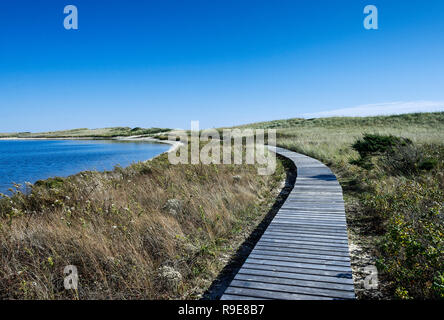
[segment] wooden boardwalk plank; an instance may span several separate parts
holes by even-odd
[[[221,299],[226,300],[270,299],[301,299],[306,300],[329,299],[355,299],[348,244],[348,238],[343,196],[341,187],[332,171],[319,161],[303,155],[280,148],[269,148],[293,161],[297,169],[297,177],[295,185],[288,197],[226,290]]]
[[[234,279],[232,282],[232,286],[238,288],[273,291],[277,294],[285,293],[289,294],[308,295],[316,297],[317,296],[322,296],[328,298],[333,298],[341,299],[353,298],[350,296],[355,294],[354,293],[337,291],[332,290],[328,290],[317,288],[301,287],[293,285],[289,285],[269,283],[264,283],[252,281],[243,281]]]
[[[332,259],[328,257],[320,258],[309,258],[296,256],[292,255],[293,256],[287,256],[279,254],[274,254],[267,251],[256,250],[251,253],[249,257],[259,259],[269,259],[275,261],[296,262],[296,263],[319,264],[324,265],[339,266],[350,267],[350,261],[339,261],[335,259]]]
[[[253,264],[239,270],[238,275],[244,274],[245,275],[256,275],[273,277],[288,280],[299,280],[308,281],[312,283],[312,288],[317,286],[325,288],[341,288],[349,290],[353,290],[353,284],[350,280],[352,279],[340,278],[338,279],[334,277],[318,275],[307,274],[299,273],[293,273],[281,271],[273,270],[266,270],[255,268]]]
[[[241,280],[236,278],[233,280],[232,285],[239,288],[249,288],[265,290],[271,290],[283,292],[321,296],[337,298],[354,298],[354,291],[348,290],[337,290],[332,287],[328,289],[317,287],[305,286],[298,280],[291,280],[283,281],[272,277],[250,276],[240,276],[246,280]]]
[[[297,247],[292,248],[292,247],[285,246],[287,247],[278,246],[274,246],[271,244],[258,243],[255,248],[258,248],[266,250],[275,251],[286,253],[295,253],[304,254],[317,255],[330,256],[344,258],[348,259],[350,258],[347,251],[334,251],[323,249],[312,249],[314,248],[309,249]]]
[[[313,296],[302,294],[289,293],[281,292],[277,292],[269,290],[258,290],[246,288],[239,288],[231,286],[224,292],[234,296],[239,296],[238,300],[243,300],[243,296],[249,297],[251,299],[262,298],[269,299],[292,300],[333,300],[334,298],[325,297],[319,296]],[[225,294],[221,299],[225,301]]]
[[[294,268],[282,266],[265,265],[261,264],[257,264],[246,262],[239,272],[244,272],[244,268],[246,269],[263,270],[269,272],[283,272],[291,274],[298,278],[305,277],[312,278],[317,279],[315,278],[329,279],[328,282],[335,282],[340,283],[349,284],[353,286],[353,280],[346,274],[342,275],[342,274],[336,272],[319,270],[299,268]]]
[[[286,243],[274,241],[271,241],[267,239],[260,239],[257,245],[278,246],[276,247],[287,248],[294,248],[311,250],[311,251],[315,250],[319,250],[333,252],[338,252],[348,254],[348,247],[340,246],[330,246],[319,244],[303,243],[305,242],[299,243]]]
[[[270,256],[267,258],[263,256],[259,257],[253,257],[251,256],[245,261],[258,264],[266,264],[278,266],[282,266],[299,268],[310,269],[330,271],[334,271],[341,274],[348,272],[350,268],[347,266],[327,265],[323,263],[313,263],[299,262],[285,261],[284,259],[280,259],[276,257],[272,257]]]
[[[254,297],[238,295],[230,294],[224,294],[224,296],[220,299],[223,300],[269,300],[271,299],[264,298]]]
[[[316,236],[320,238],[333,239],[338,239],[347,240],[347,239],[346,235],[340,234],[328,234],[321,232],[315,233],[317,232],[311,232],[304,230],[303,231],[297,230],[290,228],[281,228],[271,227],[273,228],[268,228],[267,233],[270,234],[278,233],[282,235],[288,235],[293,236],[296,234],[306,236]]]
[[[270,224],[270,225],[267,230],[273,231],[273,230],[285,232],[304,234],[313,234],[324,235],[327,237],[339,237],[347,239],[347,234],[342,231],[343,230],[327,229],[323,229],[311,228],[294,225],[291,226],[282,224]]]
[[[329,261],[332,263],[340,263],[346,266],[350,266],[350,260],[346,257],[335,256],[331,255],[327,255],[300,253],[295,253],[282,251],[265,249],[261,248],[256,248],[251,254],[259,258],[264,255],[279,258],[279,257],[283,258],[300,259],[300,261],[310,262],[311,261],[318,263],[321,261]]]

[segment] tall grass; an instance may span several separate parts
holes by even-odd
[[[0,299],[151,299],[196,298],[206,289],[224,265],[226,258],[248,234],[248,230],[267,212],[274,199],[284,175],[283,167],[279,164],[276,174],[272,176],[259,176],[254,165],[171,165],[165,154],[147,163],[138,163],[126,168],[118,167],[110,172],[84,172],[68,178],[43,181],[33,186],[30,194],[17,193],[11,197],[0,199]],[[79,290],[65,290],[63,284],[63,268],[68,265],[75,265],[79,272]]]

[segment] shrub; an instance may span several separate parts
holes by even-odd
[[[361,158],[349,160],[351,164],[356,165],[368,170],[374,168],[374,163],[378,163],[385,173],[392,175],[398,175],[411,176],[417,174],[422,170],[430,171],[437,166],[438,160],[432,157],[426,157],[424,153],[430,153],[429,150],[425,150],[424,147],[415,144],[410,140],[405,138],[389,135],[365,134],[363,138],[358,140],[352,145],[353,149],[359,153]]]
[[[380,158],[379,161],[385,171],[386,172],[392,175],[403,175],[408,176],[416,174],[419,170],[419,165],[423,157],[423,153],[421,149],[417,146],[411,143],[406,144],[402,144],[394,146],[385,152],[383,157]]]
[[[364,134],[363,138],[356,141],[352,146],[353,149],[358,152],[362,159],[371,155],[381,154],[387,151],[396,146],[411,144],[411,140],[390,135],[368,134]]]
[[[35,186],[44,186],[50,189],[53,188],[57,188],[61,187],[64,183],[65,179],[60,177],[53,177],[55,178],[50,178],[46,180],[38,180],[35,184]]]
[[[420,162],[419,167],[420,170],[427,170],[427,171],[431,170],[437,166],[438,162],[438,160],[436,159],[430,158],[428,159],[424,159],[424,160]]]
[[[443,298],[442,276],[441,272],[444,268],[444,240],[442,236],[444,232],[444,226],[442,222],[442,213],[443,207],[442,200],[444,196],[441,187],[429,181],[425,180],[420,182],[408,181],[401,183],[392,191],[388,191],[384,188],[378,189],[365,204],[380,215],[384,220],[385,233],[380,244],[380,256],[377,267],[384,272],[391,280],[394,286],[394,291],[398,298]]]

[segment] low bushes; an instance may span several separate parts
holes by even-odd
[[[443,173],[444,163],[444,147],[437,145],[416,145],[410,140],[392,136],[365,135],[363,139],[353,144],[353,148],[360,153],[361,158],[354,163],[361,164],[364,160],[372,166],[364,165],[362,175],[374,178],[370,180],[372,187],[371,192],[364,192],[361,196],[361,201],[369,216],[373,216],[374,222],[378,224],[377,229],[383,234],[379,244],[378,270],[391,282],[394,295],[399,298],[444,298],[444,220],[443,216],[444,202],[444,177]]]
[[[389,135],[369,134],[364,134],[363,138],[356,141],[351,147],[359,153],[360,157],[349,162],[369,170],[376,164],[380,166],[386,174],[395,175],[400,175],[411,176],[417,174],[422,170],[426,171],[431,170],[438,164],[438,160],[430,155],[430,150],[425,150],[423,146],[416,145],[409,139]]]
[[[380,242],[380,256],[378,260],[378,267],[389,279],[393,284],[395,294],[401,298],[444,298],[444,285],[442,274],[444,267],[444,229],[442,212],[443,212],[443,186],[426,179],[418,181],[406,181],[398,182],[396,188],[385,188],[383,183],[373,194],[366,195],[364,202],[368,210],[372,210],[382,217],[384,222],[384,234]]]
[[[368,134],[369,133],[363,135],[363,139],[358,139],[352,146],[353,149],[357,151],[362,158],[377,154],[381,154],[390,150],[396,146],[400,146],[404,145],[411,144],[411,140],[397,137],[390,135]]]

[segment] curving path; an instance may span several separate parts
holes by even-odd
[[[342,190],[335,176],[328,167],[313,158],[281,148],[268,147],[273,151],[292,160],[297,168],[297,177],[295,185],[288,197],[222,296],[221,300],[274,299],[308,300],[319,299],[355,299],[348,244],[347,230]]]

